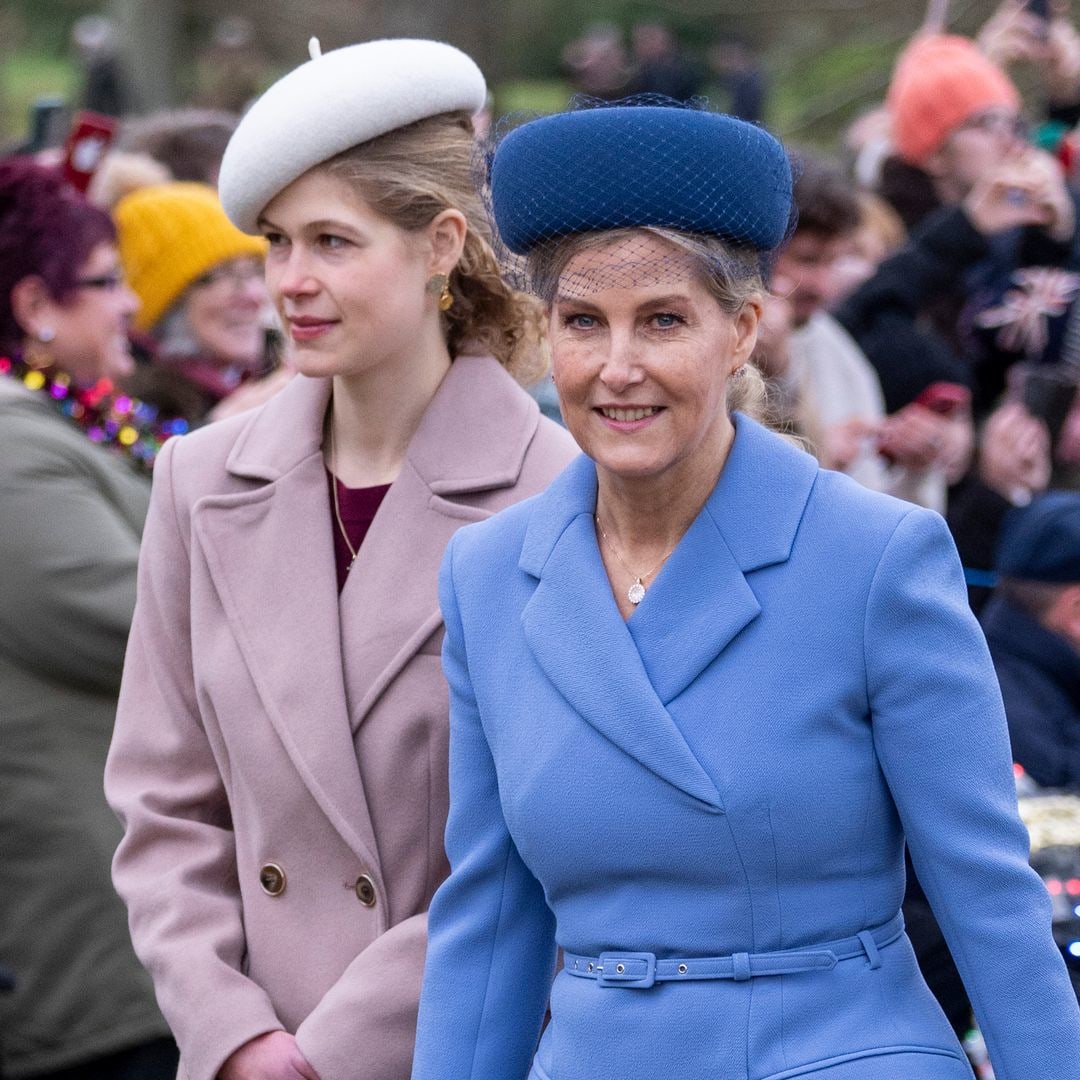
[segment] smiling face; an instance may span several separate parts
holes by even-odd
[[[961,202],[978,181],[1024,147],[1024,124],[1015,110],[1003,107],[991,107],[974,114],[950,133],[939,150],[928,161],[925,167],[934,179],[943,200],[951,204]]]
[[[642,233],[634,239],[634,259],[642,265],[641,284],[623,283],[587,290],[580,283],[591,280],[601,284],[628,276],[622,240],[581,251],[566,264],[551,310],[550,333],[554,375],[565,422],[582,449],[597,463],[598,470],[622,481],[714,482],[734,430],[727,411],[727,382],[735,370],[748,360],[755,338],[761,300],[751,297],[735,315],[727,314],[686,259],[684,274],[671,273],[673,246],[662,238]],[[664,274],[649,276],[647,266],[665,266]]]
[[[115,380],[131,373],[134,367],[128,336],[130,318],[138,308],[138,301],[123,279],[116,247],[110,243],[101,243],[95,247],[78,274],[74,292],[62,301],[43,299],[38,323],[52,330],[55,336],[48,347],[56,365],[80,383],[89,384],[101,378]]]
[[[263,344],[262,310],[267,299],[262,260],[255,258],[239,258],[220,263],[192,284],[187,291],[185,309],[188,325],[202,353],[208,358],[224,364],[253,365],[261,358]]]
[[[814,230],[797,230],[775,260],[773,286],[791,305],[794,325],[798,327],[804,326],[817,311],[824,309],[836,294],[835,275],[836,265],[850,243],[849,234],[829,235]]]
[[[370,209],[346,182],[317,167],[288,186],[266,206],[259,223],[269,243],[266,270],[267,284],[291,345],[291,358],[298,371],[311,376],[356,375],[408,355],[427,323],[439,326],[435,297],[428,288],[430,254],[419,240]]]

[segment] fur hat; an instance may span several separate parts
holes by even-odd
[[[983,55],[969,39],[952,35],[932,34],[916,37],[898,59],[887,95],[887,105],[892,119],[892,137],[897,153],[910,164],[922,167],[943,144],[951,132],[978,113],[989,108],[1000,107],[1020,112],[1020,94],[1004,72]]]
[[[187,182],[173,182],[139,189],[122,198],[114,210],[121,259],[128,282],[141,301],[141,306],[133,321],[137,330],[146,331],[151,329],[194,281],[220,263],[237,258],[266,256],[266,241],[241,233],[227,218],[213,189],[203,184]]]
[[[476,64],[461,51],[445,43],[414,39],[391,39],[368,42],[320,54],[316,40],[312,38],[312,59],[281,78],[256,101],[242,120],[226,149],[219,177],[220,196],[230,218],[243,232],[256,233],[259,214],[277,194],[314,166],[364,142],[430,116],[457,111],[477,112],[486,101],[486,81]]]

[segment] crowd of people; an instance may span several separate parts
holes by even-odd
[[[319,53],[251,100],[125,119],[84,194],[74,189],[54,152],[0,157],[0,1078],[238,1080],[557,1080],[720,1076],[946,1080],[970,1075],[959,1042],[978,1023],[999,1080],[1059,1080],[1080,1062],[1080,949],[1053,945],[1046,888],[1028,865],[1011,764],[1039,789],[1080,794],[1080,34],[1065,13],[1005,0],[975,39],[924,26],[897,57],[885,101],[852,124],[835,156],[778,143],[761,126],[762,77],[740,42],[716,51],[712,68],[735,73],[728,116],[694,100],[702,80],[665,26],[597,27],[566,48],[566,71],[596,100],[483,141],[489,89],[472,59],[443,43],[388,40]],[[87,48],[112,59],[115,43],[97,23]],[[1014,74],[1041,91],[1023,101]]]

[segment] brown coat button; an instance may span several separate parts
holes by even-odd
[[[357,897],[364,906],[369,907],[375,906],[377,899],[376,889],[373,880],[367,875],[361,875],[355,883],[354,888]]]
[[[278,864],[268,863],[261,867],[259,873],[259,880],[261,888],[266,894],[274,897],[279,896],[286,890],[286,876],[284,871]]]

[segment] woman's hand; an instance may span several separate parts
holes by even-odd
[[[1024,505],[1048,486],[1051,473],[1050,441],[1046,426],[1032,415],[1018,402],[1009,402],[996,410],[987,420],[982,434],[979,463],[979,477],[984,484],[1014,504]]]
[[[975,228],[985,235],[991,235],[1021,226],[1034,225],[1044,227],[1053,239],[1064,243],[1072,237],[1076,225],[1073,202],[1068,192],[1062,167],[1052,156],[1042,151],[1028,148],[991,169],[975,183],[962,204],[964,211]]]
[[[318,1074],[301,1052],[293,1035],[283,1031],[274,1031],[256,1037],[243,1045],[228,1058],[218,1075],[218,1080],[319,1080]]]
[[[1040,65],[1047,97],[1052,104],[1062,105],[1076,102],[1080,96],[1080,35],[1068,17],[1068,4],[1056,4],[1047,29],[1043,61]]]
[[[826,428],[822,434],[819,455],[822,467],[843,472],[848,470],[865,449],[867,442],[876,436],[879,429],[877,423],[860,417],[855,417]]]
[[[923,472],[935,466],[948,473],[954,472],[958,466],[958,458],[965,458],[970,449],[970,441],[965,438],[964,425],[955,418],[940,415],[917,403],[911,403],[885,419],[879,433],[879,451],[891,461],[915,472]]]
[[[1069,19],[1069,4],[1064,2],[1052,3],[1049,21],[1034,15],[1021,0],[1005,0],[978,33],[976,40],[979,50],[1003,70],[1014,64],[1024,62],[1034,65],[1040,74],[1047,98],[1052,104],[1068,104],[1076,101],[1080,90],[1080,37]]]

